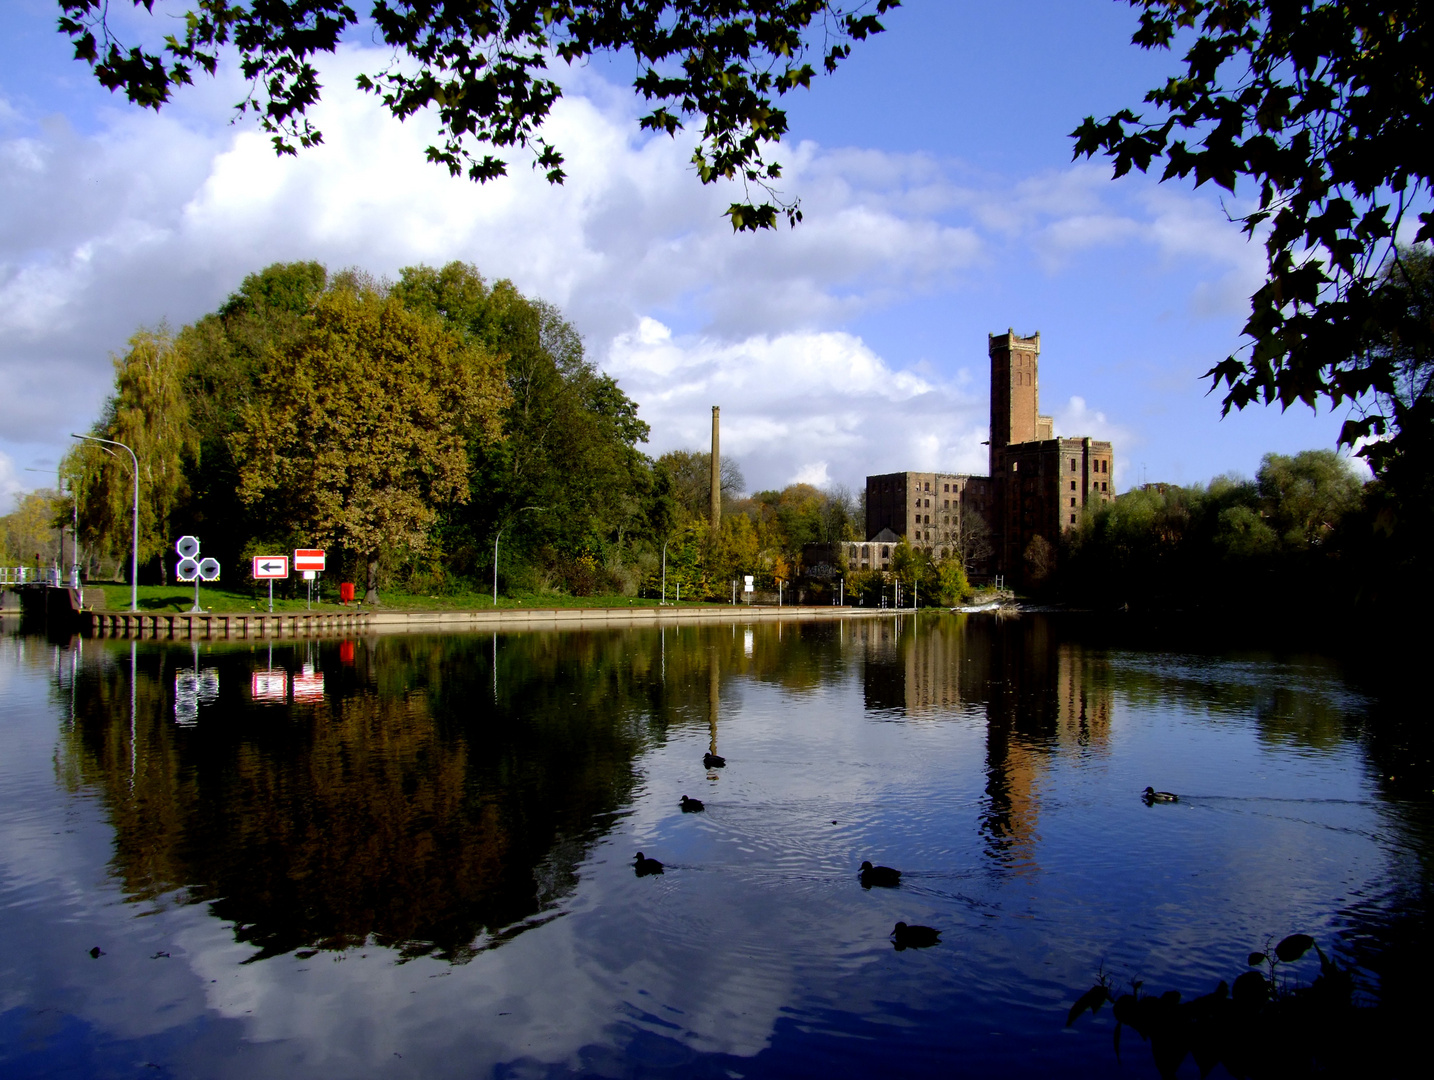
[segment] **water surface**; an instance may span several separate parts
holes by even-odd
[[[1298,930],[1350,955],[1374,951],[1422,913],[1428,886],[1426,806],[1392,796],[1364,732],[1373,703],[1321,657],[1174,651],[1097,644],[1069,621],[936,616],[854,622],[255,643],[0,640],[0,1071],[7,1075],[598,1076],[1108,1075],[1115,1069],[1108,1016],[1064,1030],[1065,1009],[1101,970],[1198,995],[1241,970],[1249,949]],[[938,947],[897,952],[887,937],[897,919],[941,929]],[[866,858],[904,870],[900,888],[862,890],[855,869]],[[630,863],[637,849],[666,863],[663,875],[637,879]],[[1146,807],[1138,795],[1147,784],[1181,793],[1178,805]],[[1148,1054],[1127,1050],[1122,1072],[1154,1076]],[[705,813],[682,814],[681,795],[703,799]],[[728,758],[724,770],[702,766],[709,749]]]

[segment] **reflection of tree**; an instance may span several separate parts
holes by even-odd
[[[744,627],[714,626],[665,631],[374,638],[341,660],[339,641],[275,651],[272,665],[296,670],[307,654],[325,674],[325,700],[314,706],[256,706],[249,701],[250,673],[272,662],[242,645],[207,648],[201,663],[218,671],[218,698],[201,703],[193,726],[175,724],[175,674],[195,666],[189,648],[144,643],[138,650],[134,737],[131,741],[129,643],[107,642],[78,683],[76,726],[67,733],[59,769],[69,783],[102,791],[115,831],[114,867],[130,897],[207,903],[263,956],[303,947],[343,948],[371,940],[406,953],[461,959],[514,933],[575,888],[578,865],[633,789],[633,758],[651,741],[662,741],[669,725],[708,724],[725,682],[735,677],[770,679],[798,691],[819,683],[838,651],[837,630],[819,626],[758,628],[752,657],[746,656]]]
[[[330,697],[318,707],[261,708],[244,701],[253,660],[246,651],[214,652],[204,658],[219,669],[221,697],[190,729],[173,724],[173,668],[191,666],[187,651],[145,648],[140,657],[133,780],[130,771],[127,664],[101,666],[79,688],[79,722],[67,741],[65,769],[104,794],[116,830],[114,865],[131,896],[150,898],[181,887],[190,901],[205,901],[263,956],[304,946],[340,948],[372,940],[414,955],[469,956],[484,933],[500,937],[571,889],[586,849],[632,788],[632,760],[644,733],[629,722],[647,684],[618,641],[532,636],[499,642],[498,701],[494,706],[488,641],[480,638],[385,639],[362,651],[358,668],[340,667],[336,642],[319,650]]]

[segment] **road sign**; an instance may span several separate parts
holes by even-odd
[[[317,572],[313,570],[302,570],[302,576],[307,581],[312,581],[316,579]]]
[[[252,569],[252,576],[256,579],[283,579],[289,577],[289,560],[287,555],[274,555],[270,556],[257,556],[253,558]]]
[[[207,581],[218,580],[220,573],[220,565],[217,560],[210,558],[206,558],[198,562],[197,569],[198,575],[202,580]]]
[[[181,582],[190,582],[196,580],[200,574],[200,565],[193,557],[184,557],[176,566],[176,579]]]
[[[197,537],[187,535],[182,537],[177,541],[175,549],[182,559],[191,560],[198,555],[200,548],[200,543]]]
[[[294,554],[294,570],[299,571],[323,571],[325,566],[326,553],[324,549],[295,549]]]

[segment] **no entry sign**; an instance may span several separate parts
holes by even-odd
[[[253,558],[252,569],[252,576],[256,579],[283,579],[289,577],[289,561],[287,555],[274,555],[270,556],[258,556]]]
[[[295,549],[294,554],[294,570],[299,571],[323,571],[325,567],[325,561],[326,553],[324,549]]]

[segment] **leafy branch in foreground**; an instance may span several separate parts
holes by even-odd
[[[1340,437],[1347,445],[1369,436],[1388,439],[1394,454],[1411,427],[1430,424],[1427,406],[1414,413],[1400,396],[1399,368],[1374,346],[1394,338],[1400,351],[1428,356],[1434,334],[1431,320],[1410,319],[1399,287],[1408,250],[1397,243],[1434,241],[1428,132],[1434,119],[1434,6],[1413,0],[1127,0],[1141,15],[1133,43],[1145,49],[1166,49],[1188,40],[1183,72],[1145,95],[1156,114],[1148,118],[1126,109],[1098,122],[1090,116],[1073,132],[1076,156],[1102,154],[1113,160],[1115,176],[1164,164],[1161,180],[1191,177],[1255,199],[1254,208],[1235,216],[1249,236],[1264,240],[1268,277],[1251,299],[1247,347],[1207,371],[1213,389],[1224,385],[1224,412],[1254,403],[1355,405]]]
[[[59,26],[102,85],[156,111],[198,71],[216,75],[227,47],[233,47],[252,90],[236,109],[255,113],[281,155],[319,144],[323,136],[308,114],[322,96],[316,55],[335,52],[347,31],[366,25],[393,53],[387,67],[357,76],[358,87],[376,95],[399,120],[431,107],[440,118],[440,139],[425,150],[429,160],[480,183],[506,174],[507,163],[490,149],[527,148],[551,184],[564,181],[563,154],[540,133],[562,91],[549,66],[558,59],[572,66],[600,53],[630,53],[637,62],[633,88],[650,107],[639,126],[675,137],[689,122],[701,119],[701,135],[691,159],[703,184],[732,179],[765,191],[768,201],[733,203],[726,213],[736,231],[771,228],[780,212],[794,225],[802,216],[797,202],[783,202],[774,189],[782,167],[764,155],[788,131],[787,113],[775,103],[789,92],[809,86],[816,70],[808,58],[819,52],[822,69],[832,73],[857,41],[884,30],[879,18],[901,0],[374,0],[366,21],[342,0],[199,0],[184,14],[182,34],[168,36],[159,50],[121,43],[108,20],[109,0],[60,0]],[[155,0],[131,0],[152,14]]]

